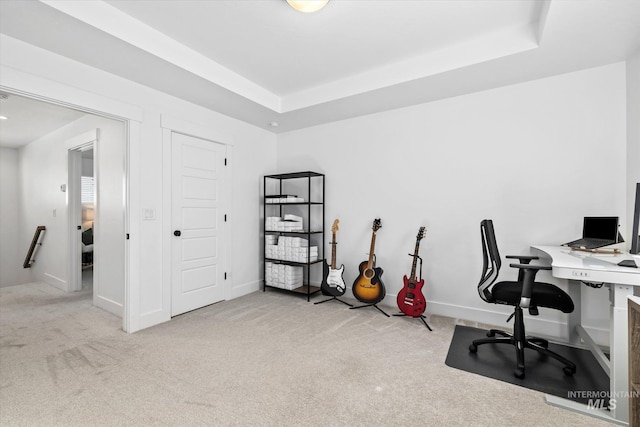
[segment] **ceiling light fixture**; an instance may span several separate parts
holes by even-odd
[[[311,13],[316,12],[323,8],[327,4],[329,0],[286,0],[289,5],[296,10],[302,12],[307,13]]]
[[[1,115],[0,116],[0,120],[7,120],[8,118],[8,117]]]

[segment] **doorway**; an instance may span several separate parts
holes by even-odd
[[[82,152],[82,170],[80,186],[81,187],[82,227],[82,235],[81,239],[82,245],[82,269],[81,286],[82,290],[93,291],[93,271],[94,267],[93,246],[93,232],[95,220],[95,205],[97,185],[94,172],[95,168],[94,159],[94,147]]]
[[[11,250],[24,254],[22,243],[30,241],[34,227],[46,225],[46,237],[38,252],[37,262],[25,274],[24,280],[6,285],[34,282],[43,282],[67,292],[82,290],[82,276],[85,276],[85,288],[90,288],[93,304],[123,319],[123,330],[129,322],[125,317],[125,296],[127,281],[127,266],[128,246],[125,238],[128,196],[127,175],[128,122],[121,119],[105,117],[49,102],[30,95],[26,96],[4,92],[8,97],[3,100],[3,113],[10,115],[10,119],[3,123],[3,131],[13,127],[17,133],[23,133],[20,139],[12,149],[16,154],[19,170],[15,175],[17,205],[20,210],[17,238]],[[94,192],[93,203],[82,203],[82,176],[90,178],[91,173],[85,171],[88,163],[93,165]],[[52,125],[36,136],[29,131],[44,123]],[[93,251],[90,242],[82,242],[89,228],[93,236]],[[6,251],[3,244],[2,248],[3,268]],[[16,110],[5,101],[15,101]],[[98,180],[98,170],[104,178],[101,184]],[[98,144],[98,134],[104,143]]]
[[[83,143],[68,150],[68,189],[69,223],[68,227],[69,237],[69,285],[68,290],[73,292],[82,291],[93,294],[94,268],[94,262],[99,258],[94,256],[94,230],[97,224],[97,214],[96,203],[98,190],[95,158],[94,153],[97,145],[98,130],[77,138]]]

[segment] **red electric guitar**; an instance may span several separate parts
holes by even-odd
[[[423,238],[425,233],[425,227],[420,227],[416,238],[415,251],[413,255],[413,260],[411,274],[409,278],[405,275],[403,279],[404,283],[403,289],[397,294],[397,304],[399,308],[405,315],[413,317],[420,317],[426,308],[426,302],[421,290],[424,284],[424,280],[422,279],[418,281],[416,275],[416,269],[420,242]]]

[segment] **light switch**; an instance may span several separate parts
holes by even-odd
[[[151,208],[144,208],[143,211],[143,220],[155,220],[156,218],[156,213],[155,209]]]

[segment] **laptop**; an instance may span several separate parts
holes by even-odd
[[[619,239],[618,225],[619,221],[619,217],[584,217],[583,224],[583,234],[581,239],[575,240],[564,244],[563,246],[568,246],[573,248],[590,249],[594,249],[617,243],[624,240]]]

